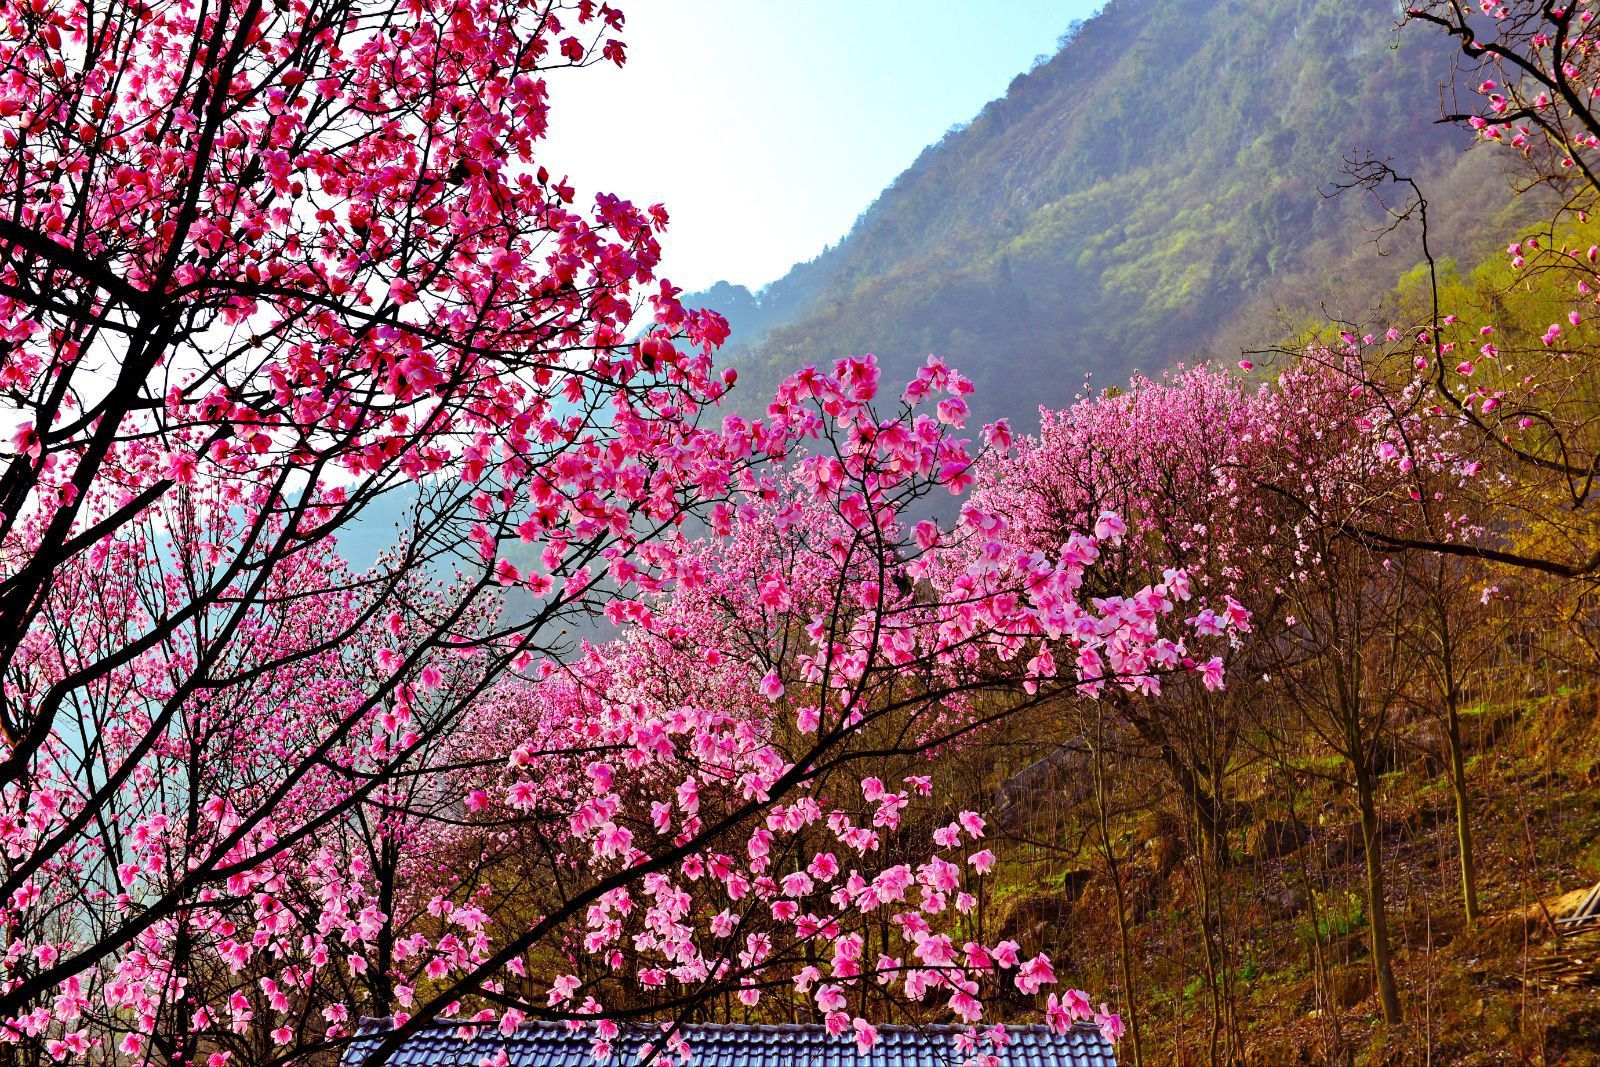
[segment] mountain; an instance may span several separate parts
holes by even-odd
[[[1384,211],[1363,189],[1330,196],[1349,159],[1375,155],[1420,181],[1433,206],[1434,247],[1473,259],[1506,229],[1511,196],[1500,153],[1469,151],[1462,131],[1436,122],[1451,64],[1448,43],[1420,28],[1395,28],[1400,9],[1390,0],[1114,0],[1068,33],[1057,54],[1011,82],[1008,92],[920,155],[859,219],[845,240],[757,293],[723,282],[691,299],[727,313],[735,330],[726,361],[741,370],[740,405],[754,408],[788,370],[848,353],[875,352],[894,381],[930,353],[941,353],[979,382],[977,413],[1031,423],[1038,404],[1066,404],[1091,372],[1099,386],[1195,357],[1237,358],[1241,349],[1277,340],[1312,318],[1368,312],[1419,257],[1414,231],[1376,241]]]

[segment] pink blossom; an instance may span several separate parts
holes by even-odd
[[[1015,985],[1024,993],[1033,993],[1042,986],[1055,983],[1056,978],[1048,956],[1042,953],[1024,962],[1015,977]]]
[[[1115,542],[1121,539],[1127,532],[1127,528],[1121,517],[1112,512],[1107,511],[1101,513],[1095,523],[1094,533],[1097,540]]]

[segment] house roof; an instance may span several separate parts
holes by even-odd
[[[694,1056],[694,1067],[959,1067],[968,1058],[955,1048],[955,1037],[968,1029],[954,1026],[878,1026],[879,1042],[863,1055],[850,1037],[830,1036],[821,1025],[739,1025],[691,1024],[681,1028]],[[462,1038],[460,1021],[439,1020],[407,1038],[385,1067],[479,1067],[504,1048],[510,1067],[596,1067],[591,1054],[592,1032],[571,1030],[559,1023],[528,1023],[505,1037],[492,1024],[473,1027],[474,1037]],[[1117,1067],[1113,1047],[1094,1026],[1080,1024],[1062,1035],[1040,1025],[1006,1027],[1011,1042],[1000,1053],[1000,1067]],[[363,1020],[359,1035],[341,1058],[345,1067],[360,1066],[388,1028],[385,1020]],[[628,1028],[615,1042],[610,1067],[630,1067],[637,1062],[639,1046],[660,1034],[656,1028]]]

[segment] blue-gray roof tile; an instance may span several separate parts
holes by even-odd
[[[697,1067],[959,1067],[968,1057],[956,1049],[955,1040],[967,1028],[951,1026],[879,1026],[879,1043],[865,1054],[859,1054],[851,1037],[831,1037],[820,1025],[733,1025],[693,1024],[681,1028]],[[559,1023],[527,1023],[506,1037],[492,1023],[471,1027],[473,1037],[461,1037],[463,1023],[440,1020],[407,1037],[401,1047],[381,1067],[480,1067],[504,1049],[509,1067],[597,1067],[591,1055],[592,1030],[574,1031]],[[1036,1025],[1007,1027],[1010,1043],[999,1052],[1000,1067],[1117,1067],[1113,1048],[1094,1026],[1080,1025],[1063,1035]],[[639,1061],[639,1047],[661,1036],[655,1027],[631,1027],[614,1041],[610,1067],[631,1067]],[[343,1067],[380,1067],[363,1064],[388,1028],[383,1021],[364,1020],[358,1038],[342,1056]]]

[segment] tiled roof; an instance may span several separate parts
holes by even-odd
[[[821,1025],[724,1025],[696,1024],[682,1030],[694,1056],[694,1067],[960,1067],[967,1057],[955,1049],[954,1039],[967,1028],[950,1026],[879,1026],[880,1041],[866,1054],[859,1053],[852,1038],[829,1036]],[[504,1048],[510,1067],[596,1067],[591,1054],[592,1031],[573,1032],[560,1023],[529,1023],[505,1037],[491,1024],[479,1026],[471,1040],[458,1036],[462,1023],[441,1020],[408,1037],[385,1067],[477,1067]],[[1094,1026],[1079,1025],[1064,1035],[1043,1026],[1008,1026],[1009,1045],[1000,1052],[1000,1067],[1116,1067],[1113,1048]],[[637,1062],[639,1046],[660,1035],[658,1030],[641,1027],[626,1030],[615,1042],[610,1067],[631,1067]],[[364,1020],[357,1040],[344,1052],[343,1067],[359,1067],[387,1027],[383,1021]]]

